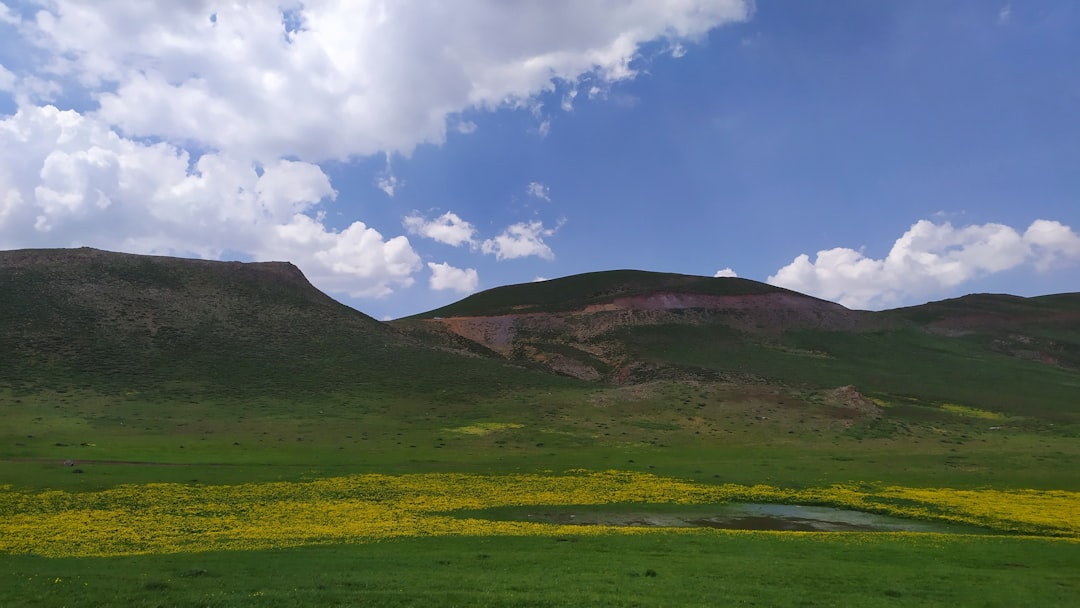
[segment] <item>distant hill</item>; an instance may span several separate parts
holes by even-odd
[[[18,386],[77,386],[181,392],[232,391],[283,396],[307,392],[420,391],[427,385],[415,377],[419,371],[443,388],[478,374],[484,379],[507,368],[502,362],[484,362],[424,346],[366,315],[341,304],[314,288],[296,267],[286,262],[249,263],[223,262],[125,254],[85,249],[0,251],[0,383]]]
[[[849,310],[841,305],[763,283],[739,278],[717,278],[627,270],[583,274],[559,279],[496,288],[481,292],[439,309],[393,322],[394,326],[406,331],[459,336],[506,357],[539,362],[558,372],[592,380],[631,382],[652,377],[659,366],[645,362],[633,347],[636,336],[651,331],[643,328],[723,327],[727,331],[756,336],[758,340],[794,329],[833,329],[852,330],[880,325],[871,313]]]
[[[433,311],[391,323],[406,332],[467,341],[510,360],[540,364],[555,372],[595,381],[634,383],[660,379],[775,383],[819,389],[855,384],[867,393],[903,395],[940,402],[952,399],[1017,411],[1036,406],[1042,413],[1075,411],[1080,393],[1080,293],[1030,298],[983,294],[884,312],[855,311],[799,293],[744,279],[699,277],[625,270],[578,275],[557,280],[495,288]]]
[[[783,294],[802,295],[775,286],[739,278],[717,279],[688,275],[631,270],[610,271],[586,273],[567,277],[495,288],[472,295],[458,302],[410,318],[481,316],[508,314],[569,312],[586,308],[591,305],[603,304],[661,293],[680,293],[708,296]]]
[[[1080,293],[1030,298],[982,294],[883,312],[853,311],[837,304],[754,281],[625,270],[594,273],[488,290],[431,312],[385,324],[339,303],[314,288],[292,264],[219,262],[74,249],[0,252],[0,392],[76,388],[108,393],[161,394],[192,401],[216,394],[303,400],[307,394],[347,395],[390,403],[403,396],[422,402],[480,403],[486,396],[539,387],[636,384],[657,381],[778,385],[814,392],[852,385],[863,395],[931,403],[955,402],[1001,412],[1032,413],[1047,419],[1080,418]]]

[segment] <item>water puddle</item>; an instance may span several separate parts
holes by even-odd
[[[575,525],[604,525],[650,527],[705,527],[718,529],[825,532],[974,532],[970,528],[944,523],[908,520],[884,515],[835,508],[814,506],[748,503],[735,503],[704,507],[698,506],[681,510],[668,506],[653,511],[646,507],[639,510],[607,510],[596,507],[548,507],[503,511],[495,517],[488,513],[487,518]]]

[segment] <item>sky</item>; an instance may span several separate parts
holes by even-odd
[[[87,246],[114,251],[223,260],[294,262],[321,291],[380,320],[423,312],[490,288],[594,271],[626,268],[764,281],[860,309],[885,309],[980,292],[1032,295],[1080,291],[1080,5],[1071,0],[744,1],[740,0],[212,0],[158,1],[0,0],[0,250]]]

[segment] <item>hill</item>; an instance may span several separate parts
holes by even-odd
[[[499,362],[470,359],[424,346],[368,316],[339,303],[314,288],[294,265],[284,262],[250,263],[210,261],[114,253],[87,249],[0,251],[0,382],[18,387],[91,387],[112,392],[130,390],[179,393],[236,392],[282,396],[340,391],[401,392],[424,391],[430,382],[445,390],[473,378],[514,372]]]
[[[392,323],[404,331],[464,339],[510,360],[538,363],[555,372],[589,380],[627,384],[659,379],[712,380],[825,389],[851,385],[868,394],[937,402],[959,401],[997,410],[1073,417],[1080,370],[1080,293],[1032,298],[981,294],[884,312],[855,311],[808,296],[746,279],[697,277],[636,271],[615,271],[491,289],[436,310]]]
[[[474,294],[460,301],[438,309],[410,317],[417,318],[479,316],[493,316],[503,314],[546,313],[565,312],[586,309],[591,305],[606,304],[664,293],[679,293],[709,296],[784,294],[799,295],[791,291],[746,279],[726,278],[719,280],[698,276],[630,270],[615,270],[587,273],[537,282],[499,287]]]

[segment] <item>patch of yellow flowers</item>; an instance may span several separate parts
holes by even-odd
[[[1000,421],[1009,418],[1005,415],[1000,413],[973,407],[956,404],[946,403],[941,405],[941,409],[960,416],[988,420],[996,420]]]
[[[648,527],[578,526],[454,517],[451,511],[506,506],[557,505],[594,505],[624,503],[706,504],[736,501],[825,504],[909,517],[975,524],[1000,530],[1080,539],[1080,493],[1063,491],[922,489],[887,486],[840,486],[792,491],[771,486],[709,485],[635,472],[575,470],[562,474],[475,475],[453,474],[358,475],[301,482],[248,483],[235,485],[145,484],[120,486],[99,492],[19,491],[9,486],[0,487],[0,553],[31,553],[48,556],[89,556],[259,549],[313,544],[374,542],[395,537],[443,535],[561,535],[650,533]]]

